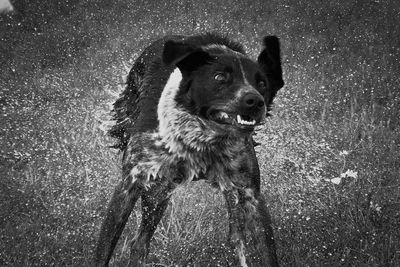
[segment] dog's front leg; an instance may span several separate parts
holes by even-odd
[[[140,228],[137,235],[132,243],[129,266],[144,266],[149,251],[150,241],[156,229],[158,224],[162,218],[165,210],[167,208],[172,191],[173,191],[177,185],[165,178],[163,179],[158,178],[157,182],[151,186],[148,190],[142,193],[142,219]]]
[[[131,212],[137,200],[140,196],[143,189],[136,183],[132,183],[132,178],[130,177],[123,180],[116,188],[108,207],[105,218],[101,227],[95,255],[95,266],[107,266],[119,238],[123,230]]]
[[[279,266],[277,259],[274,239],[272,230],[270,217],[264,201],[261,195],[256,193],[254,189],[249,188],[245,189],[234,189],[223,192],[228,206],[230,233],[230,239],[233,245],[241,266]]]
[[[244,194],[245,194],[246,228],[250,236],[250,244],[256,252],[256,254],[254,258],[256,262],[260,262],[262,266],[279,266],[276,253],[276,249],[272,226],[271,218],[264,199],[260,193],[252,189],[245,189]]]
[[[229,220],[229,238],[235,252],[238,258],[241,267],[245,267],[248,266],[246,259],[245,252],[245,213],[243,208],[243,204],[239,203],[240,202],[239,195],[239,190],[235,189],[227,191],[223,191],[226,202],[228,210]]]

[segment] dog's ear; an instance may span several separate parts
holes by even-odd
[[[162,58],[165,65],[176,65],[181,71],[185,73],[190,72],[194,70],[198,67],[205,64],[212,59],[210,55],[199,47],[194,46],[186,43],[182,41],[174,41],[170,40],[165,42],[164,47]]]
[[[284,83],[282,76],[281,58],[280,51],[280,46],[279,39],[275,36],[265,36],[263,40],[263,49],[258,57],[258,62],[261,68],[267,77],[270,84],[272,90],[269,95],[268,104],[271,104],[274,97],[275,97],[276,93],[279,89],[283,87]]]

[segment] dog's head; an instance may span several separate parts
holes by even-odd
[[[250,59],[243,53],[234,50],[224,45],[214,44],[203,46],[199,46],[183,41],[167,41],[164,46],[163,57],[164,65],[174,65],[182,74],[179,91],[176,97],[179,104],[191,114],[196,115],[206,120],[211,121],[232,130],[238,130],[248,132],[253,130],[256,125],[262,123],[271,106],[275,94],[283,85],[280,55],[280,46],[278,38],[274,36],[268,36],[264,38],[263,48],[256,62]]]

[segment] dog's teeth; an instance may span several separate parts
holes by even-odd
[[[255,120],[249,121],[242,119],[243,118],[239,115],[237,115],[237,121],[239,124],[246,125],[255,125],[256,123],[256,121]]]
[[[222,113],[221,116],[223,119],[228,119],[229,117],[227,113]]]
[[[228,114],[224,112],[220,112],[219,114],[218,112],[218,118],[221,119],[228,119],[229,117],[229,115]]]

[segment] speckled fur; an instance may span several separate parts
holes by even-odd
[[[170,58],[180,59],[181,53],[196,46],[211,52],[229,53],[235,57],[231,60],[239,62],[245,86],[251,86],[246,79],[239,57],[245,57],[245,53],[241,45],[215,33],[191,36],[167,36],[150,44],[136,61],[130,71],[126,88],[114,105],[114,116],[116,123],[110,131],[111,136],[118,138],[118,142],[115,146],[123,151],[123,179],[116,187],[110,202],[100,231],[94,258],[94,266],[107,266],[112,256],[113,251],[137,200],[141,197],[142,205],[142,220],[137,235],[131,245],[131,249],[129,266],[145,266],[151,238],[167,207],[171,194],[177,186],[195,180],[204,179],[212,185],[220,189],[225,197],[229,216],[229,232],[232,249],[236,254],[236,265],[244,266],[279,266],[271,224],[271,219],[260,191],[260,175],[251,132],[240,131],[237,127],[220,124],[200,116],[192,110],[185,108],[186,103],[182,96],[187,80],[182,78],[182,66],[169,61],[164,56],[163,51],[168,50]],[[272,35],[264,38],[264,47],[257,61],[261,71],[265,74],[271,86],[264,96],[265,104],[268,110],[276,93],[283,85],[280,63],[279,40]],[[165,48],[170,40],[176,42],[178,51]],[[227,103],[240,95],[224,98]]]
[[[146,189],[157,179],[169,179],[179,176],[185,182],[205,176],[211,184],[216,185],[223,191],[235,187],[245,187],[246,185],[238,171],[246,160],[245,145],[250,140],[250,136],[226,130],[214,122],[205,120],[182,109],[176,101],[176,97],[182,77],[179,69],[175,69],[171,75],[163,90],[158,106],[158,113],[159,127],[157,132],[150,133],[148,132],[135,134],[130,139],[128,147],[133,148],[125,158],[125,164],[129,163],[133,167],[130,172],[132,182],[140,182]]]

